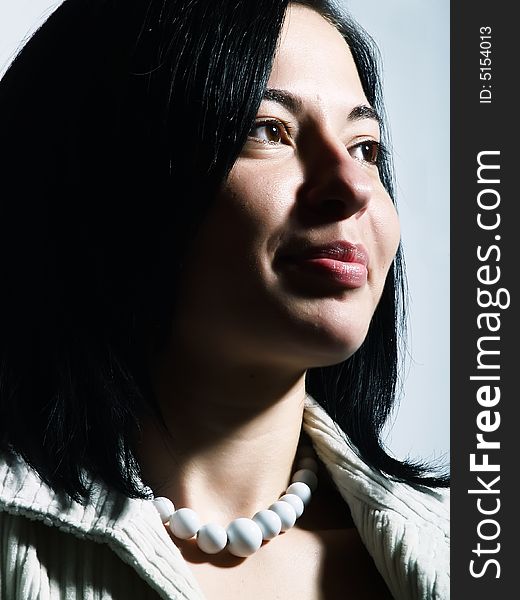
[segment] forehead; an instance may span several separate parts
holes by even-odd
[[[268,85],[269,87],[286,89],[319,104],[330,105],[340,105],[345,108],[367,102],[349,46],[337,29],[315,11],[307,7],[290,3],[284,22]]]

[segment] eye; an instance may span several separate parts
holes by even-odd
[[[272,120],[257,121],[253,126],[249,132],[249,137],[260,143],[276,145],[287,141],[287,128],[279,121],[271,119]]]
[[[357,159],[370,164],[376,164],[379,156],[380,148],[380,143],[374,140],[366,140],[349,148],[349,152],[353,158],[357,158]]]

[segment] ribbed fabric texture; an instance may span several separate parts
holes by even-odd
[[[204,600],[204,596],[188,565],[167,533],[150,501],[129,499],[93,481],[88,506],[65,501],[46,486],[24,462],[12,455],[0,457],[0,600],[26,600],[133,599]],[[317,453],[328,469],[342,496],[349,505],[354,521],[363,541],[396,600],[445,600],[449,598],[449,507],[447,494],[390,482],[372,471],[352,450],[344,434],[316,402],[309,397],[306,402],[303,427],[312,440]]]
[[[156,600],[160,597],[130,566],[121,561],[107,545],[85,539],[81,540],[54,527],[49,527],[42,522],[31,521],[24,517],[0,513],[0,538],[3,542],[1,550],[3,575],[0,587],[2,599],[34,598],[63,600],[80,597],[86,600],[97,600],[105,598]]]
[[[203,593],[180,552],[170,539],[151,501],[130,499],[93,482],[90,488],[90,502],[85,506],[75,502],[66,501],[41,482],[37,475],[22,461],[13,455],[3,456],[0,465],[0,600],[41,600],[97,598],[110,599],[157,598],[185,600],[203,600]],[[104,554],[104,569],[95,571],[90,561],[95,552],[94,547]],[[125,581],[121,576],[124,568],[133,575]],[[67,569],[58,567],[60,562],[67,563]]]
[[[391,481],[376,473],[358,457],[351,447],[344,433],[315,401],[309,398],[304,416],[304,429],[312,439],[314,447],[319,457],[327,467],[341,495],[349,505],[355,525],[366,547],[396,600],[447,600],[450,596],[450,573],[449,554],[450,540],[449,517],[449,492],[443,489],[434,491]]]

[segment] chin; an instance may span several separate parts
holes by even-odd
[[[322,367],[331,366],[343,362],[352,356],[361,346],[365,340],[368,328],[361,330],[354,333],[351,329],[346,337],[345,332],[341,335],[322,337],[318,340],[315,339],[313,344],[307,344],[307,351],[312,347],[312,356],[307,355],[309,359],[308,368]]]
[[[308,368],[325,367],[335,365],[343,362],[349,358],[357,351],[361,344],[354,347],[344,348],[343,351],[336,350],[336,351],[323,352],[322,354],[317,356],[312,360],[312,364],[308,364]]]

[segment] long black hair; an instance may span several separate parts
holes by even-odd
[[[156,407],[147,368],[146,349],[152,332],[157,347],[164,343],[175,309],[176,275],[182,267],[182,258],[218,190],[238,156],[253,123],[267,83],[288,0],[200,0],[65,0],[22,49],[0,82],[1,179],[0,220],[0,276],[4,306],[0,312],[0,448],[17,452],[54,488],[80,500],[86,493],[84,475],[89,472],[132,498],[144,493],[131,443],[143,412]],[[379,436],[393,405],[396,389],[402,284],[401,255],[398,251],[363,346],[343,364],[308,371],[306,387],[340,425],[368,464],[396,479],[431,485],[444,485],[444,478],[429,477],[424,467],[397,461],[385,452]],[[335,24],[350,45],[368,101],[383,114],[374,48],[359,27],[323,0],[300,2],[315,9]],[[392,195],[391,165],[387,156],[379,164],[383,184]]]

